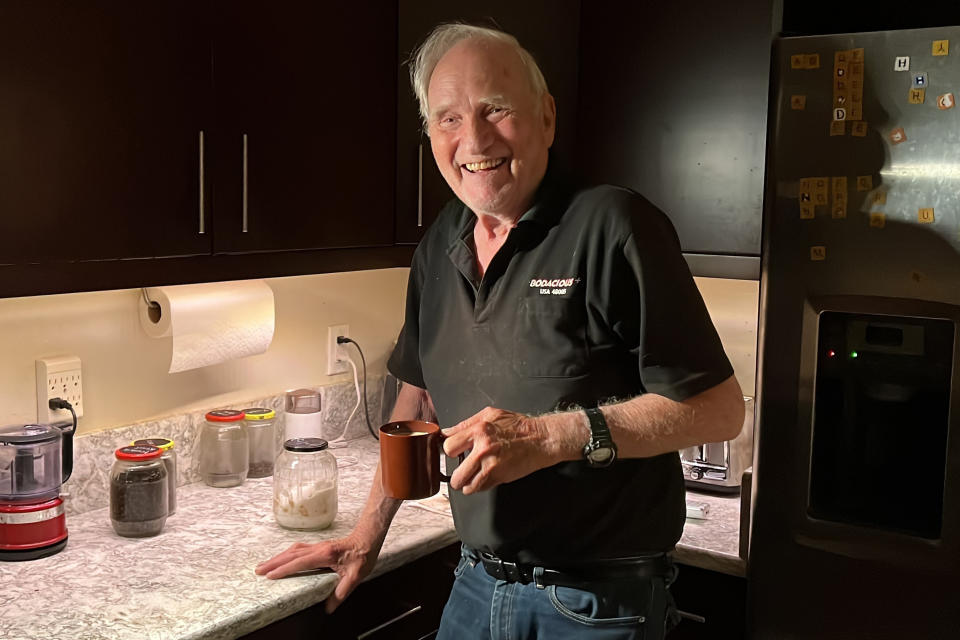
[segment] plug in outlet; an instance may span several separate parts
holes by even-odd
[[[328,356],[327,367],[327,375],[332,375],[346,372],[349,370],[348,359],[345,349],[345,345],[337,344],[337,336],[349,337],[349,325],[334,325],[328,327],[328,344],[327,352]]]
[[[64,409],[56,410],[49,409],[49,399],[59,397],[71,403],[78,418],[83,415],[81,360],[74,356],[63,357],[40,359],[36,361],[37,409],[37,422],[42,423],[49,423],[69,421],[73,419],[69,411]]]

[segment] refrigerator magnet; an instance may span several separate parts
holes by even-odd
[[[793,110],[797,110],[801,111],[805,109],[806,101],[806,95],[792,95],[790,101],[792,111]]]
[[[859,137],[865,137],[868,130],[867,121],[859,121],[853,122],[851,130],[851,135]]]
[[[856,185],[857,191],[861,192],[866,191],[870,191],[873,187],[872,175],[866,175],[862,176],[857,176],[856,181]]]
[[[910,90],[908,98],[909,103],[914,104],[923,104],[925,99],[925,89],[916,88]]]
[[[822,245],[816,246],[810,246],[810,257],[811,261],[824,261],[826,258],[826,247]]]
[[[952,93],[948,93],[938,96],[937,103],[939,110],[945,110],[953,108],[955,104],[955,100]]]
[[[888,136],[890,140],[894,145],[899,144],[907,140],[907,137],[903,128],[901,127],[897,127],[890,132]]]
[[[927,75],[924,71],[924,73],[916,73],[912,74],[912,87],[916,89],[919,88],[925,88],[927,85]]]
[[[841,136],[845,135],[845,121],[841,120],[833,120],[830,124],[830,136]]]
[[[944,56],[948,55],[949,51],[949,40],[935,40],[932,44],[932,56]]]
[[[872,228],[884,228],[885,224],[885,214],[881,212],[871,212],[869,215],[869,226]]]
[[[908,71],[910,67],[910,56],[896,56],[894,66],[894,71]]]
[[[934,210],[933,208],[920,208],[918,211],[918,222],[928,224],[935,222]]]

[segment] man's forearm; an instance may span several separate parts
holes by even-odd
[[[393,518],[403,501],[385,496],[382,488],[380,464],[378,464],[367,501],[356,527],[355,533],[360,535],[372,545],[378,546],[382,544]],[[390,421],[419,419],[420,420],[436,421],[432,403],[426,390],[404,383],[398,394],[398,398],[390,417]]]
[[[742,424],[744,407],[740,387],[733,376],[720,384],[683,402],[677,402],[655,394],[647,394],[619,403],[602,406],[602,411],[621,458],[649,457],[707,442],[715,442],[731,439],[737,435]],[[582,459],[582,447],[589,441],[590,433],[585,415],[581,410],[543,416],[538,419],[549,421],[545,429],[551,440],[546,444],[556,461]]]

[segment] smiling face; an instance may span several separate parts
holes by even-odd
[[[433,154],[441,173],[458,198],[477,214],[515,221],[531,206],[534,194],[546,171],[548,152],[554,137],[555,109],[552,97],[547,94],[538,99],[528,79],[527,72],[517,53],[505,43],[475,39],[460,41],[440,59],[431,76],[428,89],[428,127]]]

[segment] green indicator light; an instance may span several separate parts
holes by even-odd
[[[856,351],[852,351],[850,355],[852,359],[853,358],[857,358],[858,356],[858,352]]]

